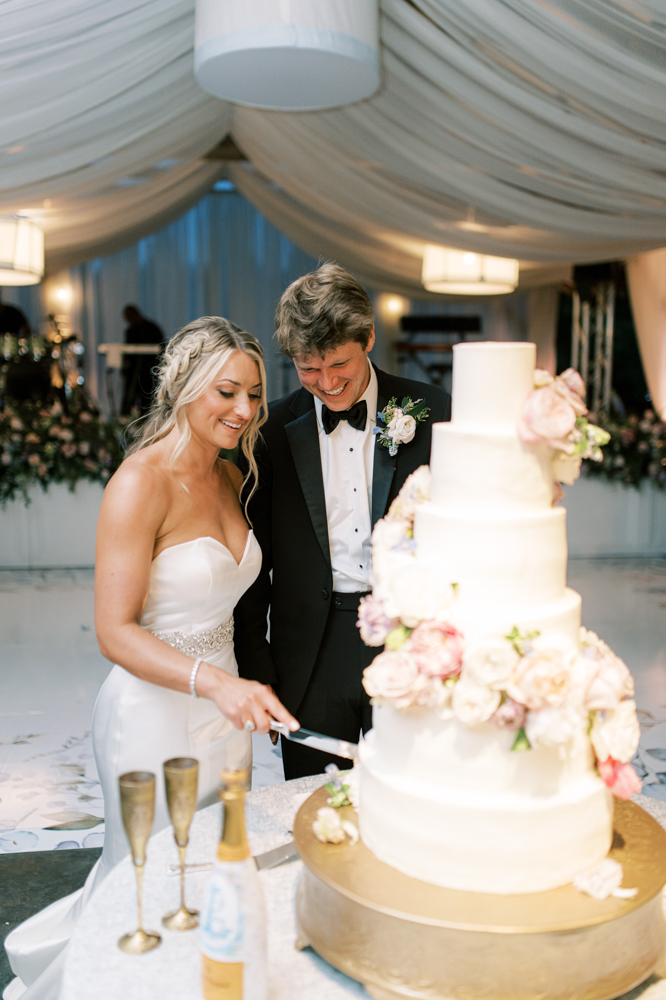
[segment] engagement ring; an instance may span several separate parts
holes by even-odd
[[[247,720],[244,725],[245,730],[249,732],[253,732],[256,728],[256,726],[255,722],[251,720]]]

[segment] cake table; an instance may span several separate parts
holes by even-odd
[[[173,933],[161,928],[161,916],[178,901],[178,878],[166,876],[166,864],[178,860],[171,829],[156,834],[149,844],[145,888],[146,927],[158,928],[164,939],[159,949],[142,956],[126,956],[117,947],[117,938],[135,925],[136,892],[134,875],[129,859],[119,865],[92,899],[67,951],[61,1000],[116,1000],[120,995],[125,1000],[201,1000],[197,932]],[[269,911],[269,942],[270,1000],[350,1000],[369,996],[362,984],[333,968],[310,949],[298,952],[295,947],[294,894],[304,866],[299,860],[261,874]],[[261,789],[248,795],[248,830],[253,851],[265,851],[287,840],[294,813],[293,794],[314,791],[327,779],[322,775]],[[212,806],[195,815],[189,857],[193,861],[209,859],[213,855],[220,829],[220,806]],[[641,1000],[665,1000],[666,982],[656,980],[641,995]],[[207,876],[192,875],[188,877],[188,900],[195,905]],[[640,802],[666,826],[666,804],[640,796]]]

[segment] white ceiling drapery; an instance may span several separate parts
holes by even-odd
[[[201,159],[228,127],[251,163],[230,168],[241,191],[277,226],[311,254],[337,258],[373,284],[413,294],[420,289],[422,245],[433,242],[521,260],[521,285],[558,279],[567,264],[624,257],[666,245],[666,13],[660,0],[381,0],[383,83],[377,95],[354,106],[315,113],[266,112],[227,105],[203,94],[192,80],[193,0],[6,0],[0,12],[0,214],[27,208],[44,213],[49,267],[94,255],[133,240],[190,205],[218,177],[219,167]]]
[[[341,110],[291,116],[238,108],[234,120],[234,136],[260,175],[234,167],[234,180],[264,213],[312,253],[328,238],[337,256],[350,252],[369,275],[380,270],[402,284],[418,285],[423,243],[431,242],[542,263],[599,261],[666,244],[666,14],[662,3],[557,0],[382,0],[383,88],[372,100]]]
[[[47,263],[50,270],[115,249],[149,233],[184,211],[206,193],[220,174],[220,165],[201,159],[229,129],[232,107],[203,93],[193,79],[193,1],[184,0],[4,0],[0,14],[0,214],[25,212],[42,222],[46,233]]]

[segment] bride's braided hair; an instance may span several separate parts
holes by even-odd
[[[239,351],[249,356],[258,366],[261,385],[261,405],[241,437],[240,446],[247,461],[248,470],[244,485],[252,479],[252,488],[246,500],[246,506],[257,485],[257,468],[254,451],[261,425],[265,422],[267,413],[266,382],[262,348],[252,336],[222,317],[202,317],[188,324],[176,333],[167,345],[158,365],[158,383],[152,408],[139,425],[127,454],[132,454],[164,438],[176,427],[180,430],[180,438],[171,456],[170,465],[172,472],[179,456],[187,446],[191,435],[186,407],[206,391],[222,367],[233,354]]]

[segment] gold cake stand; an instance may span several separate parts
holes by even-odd
[[[634,803],[616,801],[611,856],[623,864],[625,887],[638,887],[635,898],[598,901],[568,885],[542,893],[504,896],[446,889],[408,877],[378,860],[363,843],[321,844],[311,832],[317,809],[326,804],[327,792],[322,787],[302,805],[295,820],[294,835],[305,868],[296,893],[298,948],[312,946],[328,963],[363,983],[374,1000],[405,998],[460,1000],[612,1000],[648,979],[662,960],[666,939],[661,890],[666,882],[666,830]],[[356,820],[355,812],[348,806],[340,818]]]

